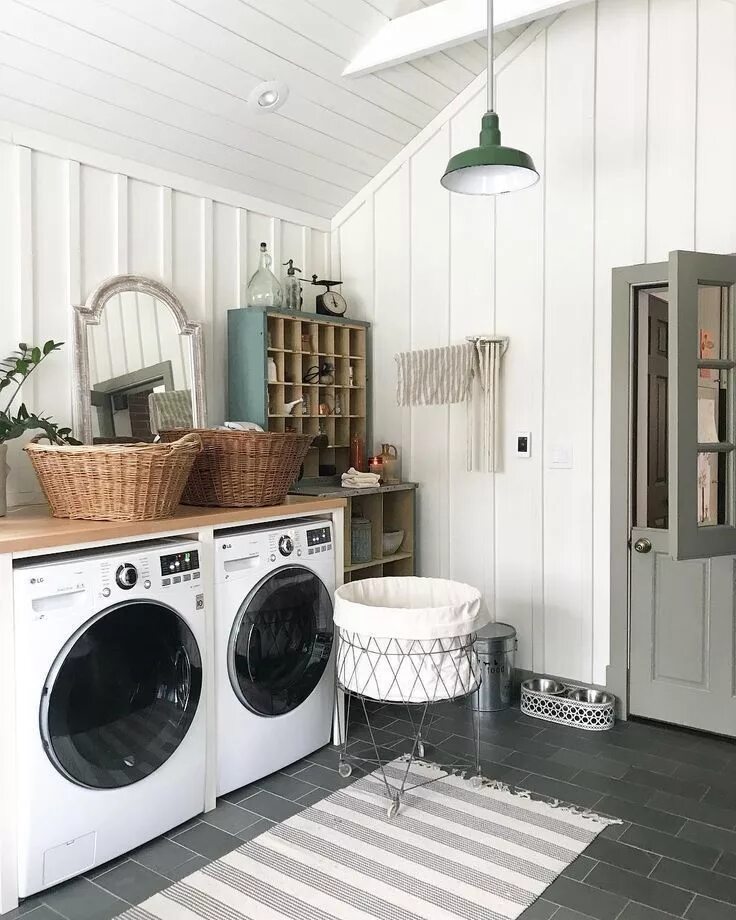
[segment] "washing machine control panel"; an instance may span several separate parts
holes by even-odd
[[[166,587],[170,585],[199,580],[200,576],[200,567],[199,552],[195,550],[185,551],[160,556],[160,567],[162,579],[162,586]]]
[[[128,563],[124,563],[119,566],[116,571],[115,578],[116,583],[121,589],[128,590],[132,589],[138,583],[138,571],[134,564]]]
[[[278,545],[279,552],[283,556],[290,556],[294,550],[294,541],[290,535],[284,535],[279,538]]]
[[[332,534],[330,525],[327,524],[322,526],[308,529],[306,535],[308,551],[308,555],[312,555],[332,549]]]

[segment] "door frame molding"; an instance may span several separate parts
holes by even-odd
[[[632,487],[633,453],[632,428],[635,390],[633,377],[634,367],[634,293],[637,288],[668,283],[668,262],[626,266],[612,270],[611,398],[610,561],[610,651],[605,686],[618,697],[620,705],[619,717],[626,719],[629,713],[630,553],[629,541],[632,524],[633,491]]]

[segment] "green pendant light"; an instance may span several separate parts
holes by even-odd
[[[458,153],[450,159],[440,183],[448,190],[465,194],[494,195],[520,190],[531,186],[538,181],[539,176],[531,156],[523,151],[501,145],[501,138],[498,116],[494,109],[494,39],[493,0],[488,0],[487,35],[488,68],[487,75],[487,111],[483,118],[478,146]]]

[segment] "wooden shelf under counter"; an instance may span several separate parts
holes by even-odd
[[[406,576],[415,574],[415,551],[416,483],[406,482],[362,489],[343,488],[337,481],[322,482],[301,480],[294,488],[295,494],[328,497],[343,497],[348,501],[344,519],[345,581],[384,576]],[[361,563],[353,563],[351,549],[351,520],[354,515],[369,518],[371,525],[372,560]],[[382,540],[383,532],[404,530],[404,538],[397,552],[386,556],[382,555]]]

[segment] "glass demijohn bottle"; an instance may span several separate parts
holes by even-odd
[[[267,250],[267,244],[263,241],[260,245],[260,253],[258,269],[251,277],[247,287],[247,306],[269,308],[273,307],[280,308],[282,304],[282,289],[278,280],[271,270],[272,259]]]

